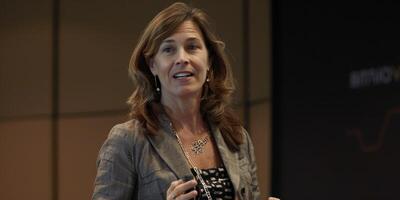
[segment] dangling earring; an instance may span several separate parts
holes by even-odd
[[[207,69],[206,80],[206,82],[210,82],[209,75],[209,69]]]
[[[204,88],[203,88],[201,100],[204,101],[202,100],[207,100],[209,89],[209,84],[210,80],[209,75],[209,69],[207,69],[206,79],[206,83],[204,84]]]
[[[154,75],[154,78],[156,90],[159,94],[160,90],[160,89],[157,82],[157,77],[158,76]]]

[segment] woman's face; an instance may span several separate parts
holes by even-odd
[[[162,100],[180,98],[201,97],[202,87],[206,79],[207,72],[209,65],[208,56],[208,52],[200,30],[192,21],[184,21],[173,34],[162,42],[157,52],[150,62],[150,68],[154,76],[157,75],[161,83]]]

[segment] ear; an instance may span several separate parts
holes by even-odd
[[[154,76],[157,75],[157,69],[155,65],[154,60],[152,57],[150,60],[149,58],[149,63],[148,64],[151,71],[151,72]]]

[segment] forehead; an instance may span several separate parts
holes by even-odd
[[[174,40],[174,38],[182,36],[184,37],[186,36],[192,38],[196,38],[200,40],[203,40],[202,34],[198,26],[193,22],[189,20],[187,21],[185,21],[177,27],[177,29],[173,32],[171,36],[168,37],[162,42]]]

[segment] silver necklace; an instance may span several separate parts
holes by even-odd
[[[195,166],[188,153],[184,148],[180,138],[177,133],[177,132],[173,126],[172,122],[169,122],[171,131],[175,134],[175,135],[177,139],[178,143],[186,158],[188,162],[196,173],[195,176],[202,186],[203,187],[206,194],[208,200],[212,200],[212,198],[209,189],[208,191],[208,187],[205,182],[201,175],[200,170],[196,167]],[[197,195],[201,195],[200,193]],[[204,143],[203,147],[205,145]]]
[[[205,145],[208,143],[208,135],[207,135],[203,138],[201,138],[193,142],[192,141],[191,148],[192,152],[196,154],[197,155],[198,155],[204,152]]]

